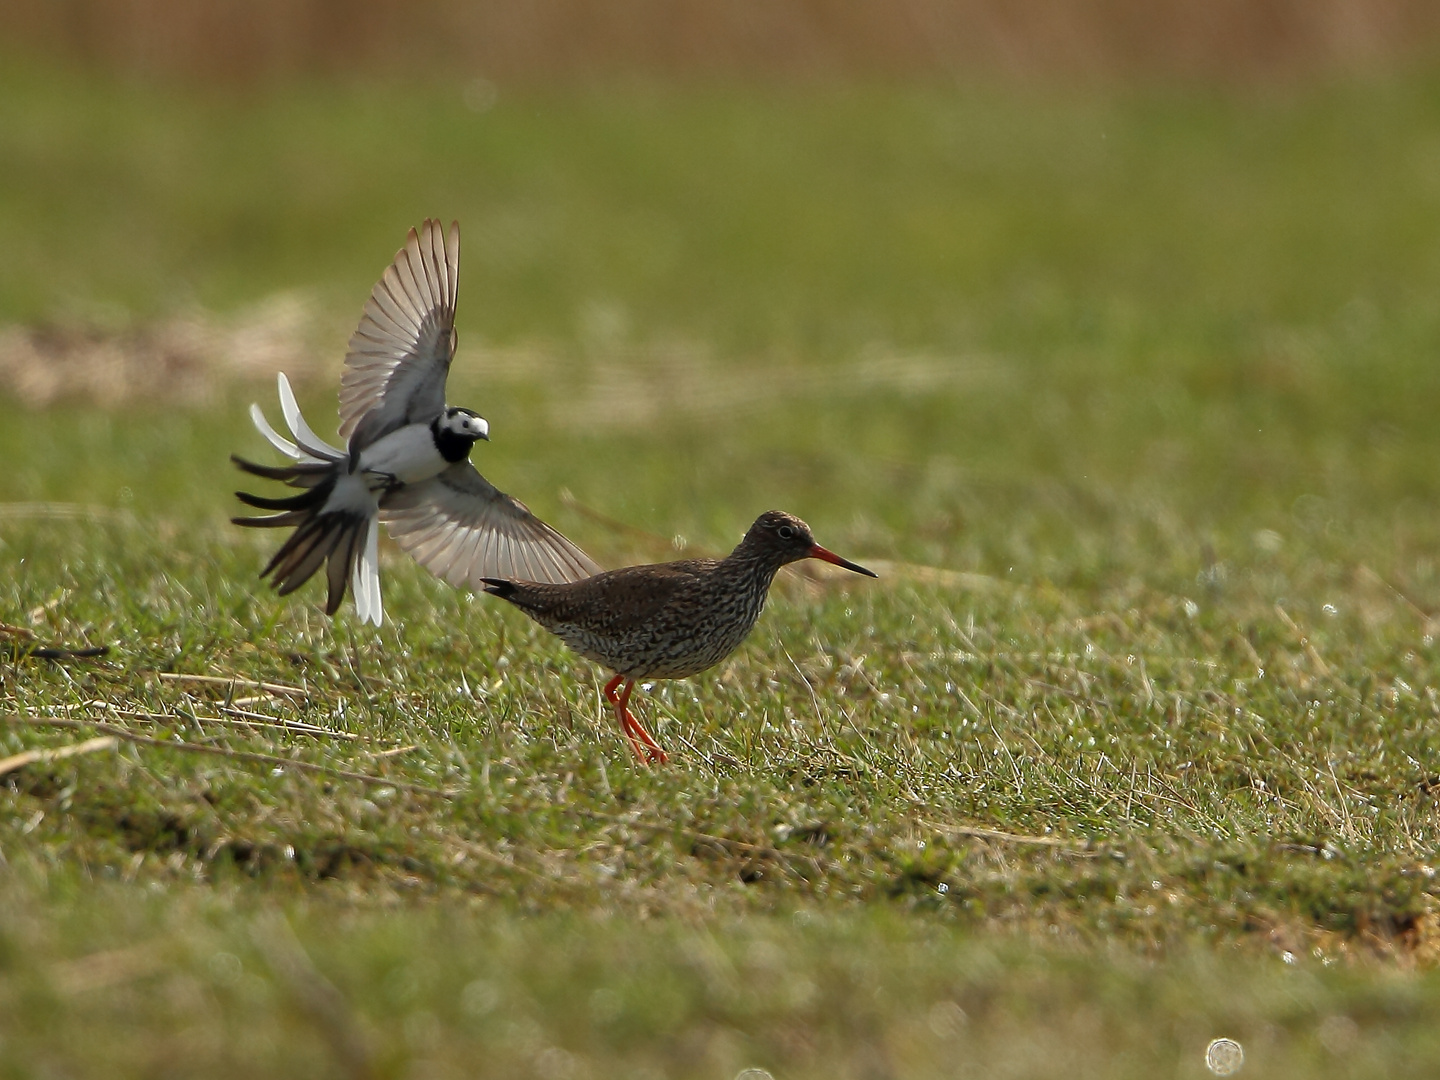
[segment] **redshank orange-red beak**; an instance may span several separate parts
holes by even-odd
[[[815,558],[873,578],[878,576],[872,571],[841,557],[815,543],[807,553],[807,557]]]

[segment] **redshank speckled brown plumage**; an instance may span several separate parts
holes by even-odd
[[[774,577],[782,565],[813,557],[874,578],[876,574],[817,545],[804,521],[781,511],[769,511],[757,518],[739,545],[724,559],[696,559],[621,568],[574,582],[553,584],[490,578],[484,579],[486,591],[515,605],[577,652],[614,672],[604,691],[627,738],[641,762],[666,762],[667,755],[627,708],[636,680],[685,678],[719,663],[740,645],[757,620]]]

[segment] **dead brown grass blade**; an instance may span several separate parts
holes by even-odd
[[[218,710],[235,720],[222,720],[218,718],[195,717],[196,720],[207,720],[214,722],[236,723],[247,727],[283,730],[303,734],[328,737],[349,741],[358,741],[362,737],[354,733],[336,730],[302,721],[270,716],[232,707],[220,706]]]
[[[439,788],[257,752],[145,736],[102,721],[53,717],[41,717],[18,714],[7,714],[0,717],[4,722],[77,729],[90,728],[134,744],[190,753],[199,753],[327,775],[375,786],[389,787],[417,794],[449,799],[456,793]]]
[[[106,735],[92,738],[83,742],[53,749],[38,749],[23,752],[0,760],[0,777],[34,763],[51,762],[112,748],[119,744],[115,736]]]
[[[1065,854],[1085,858],[1097,857],[1101,853],[1087,845],[1078,847],[1060,838],[1019,834],[984,827],[923,821],[917,823],[922,827],[943,835],[959,836],[1018,846],[1038,846],[1050,848]]]
[[[729,855],[774,862],[787,867],[797,864],[808,866],[818,873],[823,873],[832,867],[829,861],[817,854],[785,851],[769,845],[760,845],[668,823],[653,822],[574,807],[573,812],[587,819],[658,834],[669,833],[689,840],[696,845]]]
[[[131,947],[102,951],[59,963],[50,969],[50,981],[55,988],[64,994],[73,995],[127,983],[155,974],[166,965],[155,941]]]
[[[216,676],[184,673],[162,672],[158,674],[161,680],[173,682],[183,682],[232,688],[241,687],[258,688],[268,693],[299,697],[303,698],[308,697],[308,692],[303,688],[248,679],[238,676]]]

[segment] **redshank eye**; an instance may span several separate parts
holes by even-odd
[[[793,527],[786,525],[782,525],[777,530],[777,534],[780,539],[785,540],[793,539],[796,534]]]

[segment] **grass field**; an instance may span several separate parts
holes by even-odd
[[[308,297],[307,414],[328,435],[339,359],[364,295],[411,225],[431,214],[462,220],[461,351],[450,394],[492,421],[476,464],[609,565],[726,549],[771,505],[801,514],[826,546],[881,571],[881,580],[789,573],[749,643],[720,670],[645,694],[641,715],[674,755],[669,769],[638,769],[601,705],[601,676],[511,611],[447,588],[393,549],[385,553],[386,627],[321,615],[315,587],[279,602],[255,580],[270,542],[233,529],[229,451],[262,454],[244,405],[274,402],[270,381],[217,375],[199,394],[72,395],[35,410],[0,385],[0,644],[0,757],[112,736],[116,746],[15,768],[0,780],[0,1076],[732,1077],[749,1066],[787,1077],[1204,1075],[1207,1042],[1239,1039],[1252,1076],[1432,1076],[1439,1057],[1440,648],[1440,425],[1440,81],[1432,74],[1248,96],[1158,91],[1063,96],[914,88],[610,90],[489,100],[463,88],[290,87],[267,96],[190,95],[15,65],[0,66],[0,318],[62,336],[132,339],[170,318],[242,321],[278,293]],[[33,646],[104,646],[104,658],[46,661]]]

